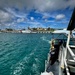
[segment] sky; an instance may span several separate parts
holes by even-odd
[[[47,28],[47,27],[59,29],[57,28],[65,28],[67,27],[73,11],[75,4],[75,0],[0,0],[0,29],[9,28],[18,29],[22,29],[30,27],[31,28],[36,27],[34,28],[39,27]]]

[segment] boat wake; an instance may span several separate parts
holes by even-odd
[[[12,71],[11,75],[21,75],[22,73],[22,69],[23,71],[24,67],[23,63],[20,63],[16,64],[16,67],[14,66],[10,69],[14,68],[13,73]]]
[[[32,72],[36,75],[40,75],[39,68],[38,70],[38,66],[35,62],[32,66]]]
[[[25,63],[28,63],[30,58],[29,57],[25,57],[25,58],[11,67],[11,71],[12,69],[11,74],[12,75],[22,75],[22,72],[26,69],[24,68],[28,68],[27,67]]]
[[[39,62],[40,62],[37,58],[33,58],[33,61],[34,61],[31,65],[30,60],[32,62],[31,58],[32,60],[32,58],[28,57],[29,56],[25,57],[21,62],[19,62],[13,66],[11,67],[12,71],[10,75],[22,75],[22,73],[25,71],[25,72],[26,73],[26,71],[29,71],[27,74],[24,74],[23,75],[34,75],[32,74],[40,75],[39,68]],[[28,66],[29,66],[29,67],[28,68]]]
[[[50,45],[51,41],[49,40],[44,36],[43,36],[40,38],[44,41],[48,42]]]
[[[46,35],[46,38],[44,34],[34,34],[36,35],[32,34],[28,35],[29,34],[15,34],[6,33],[2,33],[2,35],[0,35],[0,75],[40,75],[40,72],[44,70],[44,60],[46,59],[46,55],[48,51],[48,45],[49,45],[48,42],[50,41],[47,39],[51,37],[48,35]],[[4,36],[8,37],[5,39]],[[8,35],[10,34],[10,36]],[[45,45],[46,43],[47,45]]]
[[[37,44],[34,49],[35,50],[33,50],[27,55],[22,59],[14,65],[11,67],[11,71],[12,70],[10,75],[23,75],[21,74],[25,72],[26,73],[28,74],[22,74],[25,75],[34,75],[32,74],[40,75],[39,69],[38,69],[40,61],[39,62],[38,58],[34,57],[34,56],[37,51],[36,52],[38,45],[39,44]],[[28,73],[25,71],[30,71]]]

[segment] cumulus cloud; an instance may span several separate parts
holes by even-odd
[[[19,18],[18,20],[17,18],[17,23],[24,22],[26,20],[23,18]]]
[[[34,17],[30,17],[30,18],[33,22],[34,18]]]
[[[9,21],[7,22],[11,21],[14,16],[5,11],[1,10],[0,11],[0,22],[6,22]]]
[[[0,21],[1,25],[5,25],[3,24],[7,25],[10,21],[10,25],[14,25],[11,23],[14,23],[12,21],[16,19],[17,18],[18,18],[16,22],[14,22],[15,23],[13,24],[18,23],[25,21],[26,18],[28,20],[27,16],[29,12],[33,9],[35,9],[37,13],[39,12],[40,13],[44,13],[41,15],[43,15],[41,19],[44,19],[46,22],[48,18],[51,17],[55,18],[56,20],[60,20],[66,17],[64,16],[66,15],[60,14],[56,16],[52,16],[54,15],[52,14],[53,15],[47,14],[53,11],[66,9],[67,8],[73,9],[73,8],[75,5],[75,0],[0,0]],[[33,21],[35,17],[33,16],[29,16],[31,21]],[[41,24],[37,24],[35,25],[39,25]],[[8,22],[7,23],[7,24],[4,23]],[[2,10],[3,9],[5,10]]]
[[[64,14],[60,14],[55,17],[56,20],[60,20],[66,17],[65,16]]]

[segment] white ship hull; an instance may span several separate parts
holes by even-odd
[[[29,30],[23,30],[20,32],[25,33],[31,33],[31,31]]]

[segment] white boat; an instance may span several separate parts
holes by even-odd
[[[60,33],[58,34],[64,33],[68,34],[70,32],[66,30],[56,30],[52,33]]]
[[[45,73],[47,73],[47,75],[70,75],[75,75],[75,38],[74,31],[73,31],[75,27],[75,8],[72,15],[72,16],[66,31],[65,30],[63,31],[64,30],[59,31],[61,30],[55,31],[56,32],[52,33],[52,36],[54,34],[58,34],[58,36],[58,37],[53,39],[53,37],[51,40],[52,44],[51,42],[51,47],[49,53],[48,54],[48,58],[45,62],[45,72],[41,73],[41,75],[46,75]],[[66,35],[66,39],[64,38],[62,39],[61,37],[59,40],[59,37],[58,39],[59,35]],[[51,74],[50,73],[51,71]]]
[[[31,33],[31,31],[29,30],[22,30],[21,33]]]

